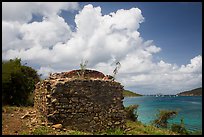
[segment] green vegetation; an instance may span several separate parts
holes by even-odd
[[[123,96],[126,97],[130,97],[139,96],[143,96],[141,95],[128,90],[124,90],[123,92]]]
[[[49,128],[44,126],[41,126],[37,128],[33,131],[32,130],[32,135],[46,135],[48,134],[53,130]]]
[[[176,116],[177,115],[177,111],[171,110],[159,110],[159,113],[157,114],[156,115],[157,118],[153,121],[153,125],[157,127],[163,128],[167,128],[168,122],[168,120]]]
[[[174,133],[175,132],[179,133],[183,135],[188,135],[189,134],[187,130],[186,131],[185,127],[179,124],[172,124],[171,129]]]
[[[125,107],[125,109],[127,118],[126,122],[126,126],[128,130],[124,133],[126,134],[135,135],[165,135],[178,134],[175,132],[170,131],[172,130],[167,129],[159,128],[152,125],[146,125],[142,123],[139,121],[138,120],[137,110],[139,106],[140,105],[131,105],[127,107]]]
[[[124,129],[108,129],[107,131],[99,132],[101,133],[94,132],[96,133],[84,132],[76,130],[71,130],[67,129],[67,131],[62,131],[64,130],[58,131],[56,131],[51,128],[40,126],[42,127],[39,127],[32,132],[30,133],[33,135],[55,135],[53,134],[62,135],[175,135],[179,133],[173,132],[170,130],[157,128],[153,126],[149,125],[142,124],[141,122],[137,121],[136,122],[129,120],[127,120],[126,123],[126,128]],[[25,133],[23,132],[21,133],[25,135],[27,133]]]
[[[60,130],[61,131],[56,131],[51,128],[45,127],[42,126],[35,129],[30,133],[23,131],[19,134],[24,135],[30,135],[28,134],[35,135],[56,135],[54,134],[61,135],[184,135],[186,134],[176,132],[169,129],[164,129],[155,127],[151,125],[147,125],[142,123],[139,121],[135,121],[127,120],[126,123],[126,127],[123,131],[123,129],[110,129],[106,131],[98,133],[83,132],[81,131],[75,130],[71,130],[67,129],[66,131]],[[188,134],[190,135],[201,135],[202,133],[202,131],[198,131],[194,132]]]
[[[146,125],[138,121],[136,122],[131,121],[127,121],[126,123],[127,129],[128,129],[130,130],[126,131],[126,134],[131,135],[174,135],[179,134],[171,131],[172,130],[158,128],[151,125]]]
[[[127,119],[133,121],[137,121],[138,116],[137,113],[137,109],[139,105],[131,105],[127,107],[125,107],[125,108]]]
[[[166,129],[169,127],[170,127],[171,131],[172,131],[179,134],[183,135],[187,135],[190,133],[187,130],[184,125],[184,121],[182,117],[181,119],[181,123],[179,124],[175,124],[174,122],[171,126],[168,124],[168,120],[174,118],[178,113],[177,111],[171,110],[159,110],[159,112],[156,116],[158,117],[151,123],[155,126],[159,128]]]
[[[185,119],[181,118],[181,123],[179,124],[173,124],[171,125],[171,129],[174,133],[175,132],[185,135],[188,135],[189,134],[184,125],[184,120]]]
[[[92,133],[88,133],[76,130],[71,130],[69,131],[60,133],[60,135],[90,135]]]
[[[16,106],[23,105],[32,105],[33,103],[31,98],[28,97],[31,96],[32,96],[32,92],[34,91],[35,85],[40,79],[38,75],[36,70],[32,69],[32,68],[27,66],[21,65],[21,60],[19,59],[12,60],[11,58],[11,60],[2,62],[2,101],[3,105],[18,105]]]
[[[110,129],[103,133],[101,134],[112,135],[125,135],[126,134],[124,130],[118,128],[116,129]]]
[[[59,130],[54,130],[50,127],[42,126],[40,126],[36,128],[30,133],[28,131],[24,131],[20,132],[20,135],[92,135],[93,133],[88,132],[84,132],[76,130],[66,129],[66,131],[61,130],[63,129]]]
[[[80,64],[81,73],[80,75],[77,71],[79,78],[84,78],[84,74],[86,69],[87,63],[88,65],[88,60],[84,60],[86,61],[84,63],[82,59],[82,62]]]
[[[194,131],[188,131],[188,134],[191,135],[202,135],[202,130],[198,130]]]
[[[23,131],[18,134],[20,135],[29,135],[29,132],[25,131]]]

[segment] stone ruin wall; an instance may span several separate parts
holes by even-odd
[[[101,131],[113,128],[124,128],[125,113],[123,103],[122,101],[123,97],[122,93],[123,91],[123,86],[119,83],[114,81],[106,80],[101,80],[104,76],[103,73],[97,72],[91,73],[88,71],[86,71],[84,79],[76,78],[74,74],[72,74],[77,72],[72,70],[71,73],[56,73],[50,76],[50,78],[40,83],[36,84],[35,95],[35,101],[34,106],[46,119],[50,124],[61,124],[65,127],[82,131],[88,131],[92,132]]]

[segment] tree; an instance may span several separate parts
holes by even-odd
[[[39,74],[38,76],[37,71],[32,68],[28,66],[21,66],[22,73],[26,76],[30,77],[31,78],[35,81],[33,82],[36,83],[39,81]]]
[[[16,73],[20,71],[21,61],[22,60],[18,59],[12,60],[12,59],[8,61],[3,61],[2,64],[2,82],[5,83],[6,83],[10,82],[11,78],[11,74],[14,73]]]
[[[29,95],[31,95],[35,88],[35,85],[40,79],[38,75],[36,70],[35,70],[30,67],[21,65],[21,59],[13,59],[15,60],[3,61],[2,64],[2,102],[3,104],[14,105],[28,105],[28,99]]]

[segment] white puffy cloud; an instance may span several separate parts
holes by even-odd
[[[23,40],[28,41],[33,41],[36,45],[36,43],[41,45],[44,47],[53,47],[56,43],[61,42],[65,42],[70,38],[71,32],[70,28],[69,27],[64,20],[64,19],[58,16],[51,16],[53,17],[43,19],[43,21],[41,22],[33,22],[28,24],[24,24],[21,26],[21,30],[20,30],[23,36]]]
[[[162,93],[174,94],[180,90],[194,88],[201,85],[202,79],[202,56],[199,55],[192,59],[189,64],[179,66],[175,64],[171,64],[161,60],[158,62],[154,61],[154,55],[162,50],[161,48],[155,45],[153,40],[144,41],[138,30],[142,22],[144,22],[144,18],[140,9],[136,8],[132,8],[128,10],[121,9],[106,15],[102,15],[100,7],[94,7],[90,4],[85,6],[75,17],[76,31],[72,31],[69,25],[59,13],[63,10],[73,10],[79,8],[77,3],[21,3],[13,4],[3,3],[2,38],[3,38],[2,55],[2,59],[7,59],[19,57],[24,61],[28,61],[33,66],[41,66],[36,68],[39,74],[43,74],[44,77],[48,76],[48,73],[53,72],[67,71],[73,69],[78,69],[81,60],[88,60],[88,69],[96,69],[105,73],[106,74],[111,74],[115,67],[112,62],[120,61],[121,67],[117,76],[116,79],[123,84],[126,88],[130,88],[142,94],[160,91]],[[34,22],[36,21],[30,22],[33,14],[41,15],[43,17],[42,21]],[[16,11],[11,9],[9,13],[9,8],[20,9]],[[23,12],[27,10],[28,13]]]
[[[15,5],[17,9],[20,8],[27,8],[28,5],[32,9],[39,9],[38,5],[46,7],[49,11],[56,12],[56,14],[52,14],[49,16],[43,16],[42,22],[33,22],[29,23],[25,22],[22,23],[21,17],[17,18],[14,16],[13,21],[6,18],[2,20],[2,29],[3,27],[2,33],[3,41],[2,39],[3,46],[2,44],[3,54],[3,59],[6,59],[18,57],[24,60],[31,60],[40,65],[47,64],[51,64],[49,63],[55,62],[55,58],[53,55],[55,54],[52,49],[57,43],[62,43],[67,41],[71,36],[71,31],[69,26],[62,17],[58,16],[57,14],[60,10],[65,9],[72,8],[70,7],[76,8],[77,4],[71,3],[57,3],[55,7],[52,3],[33,3],[33,5],[30,3],[4,3],[4,6],[13,6]],[[3,8],[3,15],[6,16],[7,14],[7,8]],[[34,10],[29,12],[31,14],[37,12]],[[49,59],[53,56],[53,60]],[[15,11],[11,11],[11,13]],[[21,14],[19,10],[19,14]],[[46,9],[41,9],[44,10]]]
[[[29,22],[32,18],[32,16],[33,14],[45,16],[51,16],[57,14],[58,14],[62,11],[60,10],[74,10],[79,8],[78,3],[72,2],[57,2],[59,3],[53,2],[3,2],[2,5],[2,19],[6,21],[17,21],[21,23]]]
[[[18,44],[20,40],[21,33],[20,32],[20,24],[17,22],[9,22],[2,20],[2,49],[3,51],[11,49],[17,49],[18,47],[21,48],[20,46],[16,46],[15,45],[16,42],[17,44],[18,45]]]
[[[120,79],[124,85],[125,85],[129,87],[142,87],[146,89],[151,90],[153,90],[148,93],[154,93],[155,91],[158,93],[171,94],[175,94],[182,90],[188,90],[197,87],[202,86],[202,71],[201,73],[202,67],[202,57],[199,55],[192,59],[191,58],[191,63],[185,66],[183,65],[180,67],[176,66],[178,65],[166,63],[162,60],[156,64],[152,62],[150,63],[149,64],[150,70],[149,68],[146,72],[144,68],[143,70],[145,71],[140,72],[136,71],[132,73],[128,73],[120,74],[121,75]],[[137,71],[139,69],[140,71],[140,67],[138,69],[137,66],[145,66],[141,63],[137,63],[139,64],[134,66]],[[147,69],[149,65],[146,65]]]
[[[151,53],[156,53],[160,51],[162,49],[158,47],[157,47],[154,45],[147,47],[146,50]]]
[[[191,59],[190,63],[191,62],[192,63],[185,65],[187,66],[183,65],[182,65],[179,71],[185,73],[190,73],[195,72],[202,73],[202,56],[200,55],[198,56],[194,57],[196,58]]]

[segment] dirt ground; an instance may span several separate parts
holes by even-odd
[[[49,135],[77,135],[81,134],[83,135],[90,134],[92,133],[81,132],[65,128],[65,127],[60,130],[59,129],[51,128],[50,126],[46,126],[47,124],[43,119],[42,117],[37,117],[39,116],[36,111],[33,107],[19,107],[5,106],[3,107],[2,108],[2,135],[40,135],[44,134]],[[45,129],[49,129],[49,131],[43,130],[42,129],[41,127],[50,127]],[[37,132],[36,129],[38,129],[41,128],[41,130],[38,130],[38,133],[35,132]]]
[[[2,108],[2,135],[17,135],[25,133],[29,133],[31,132],[33,128],[30,124],[31,120],[33,120],[35,116],[34,112],[35,114],[34,108],[30,107],[9,107],[7,106]]]

